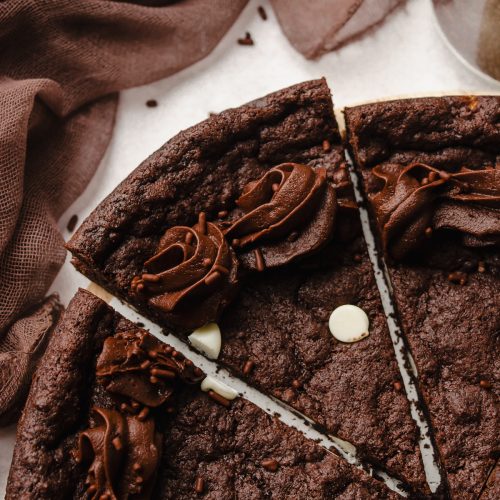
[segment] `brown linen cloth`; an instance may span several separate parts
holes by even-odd
[[[89,182],[109,142],[117,103],[116,91],[156,80],[174,73],[203,58],[213,49],[238,16],[248,0],[205,0],[116,2],[107,0],[7,0],[0,3],[0,423],[4,424],[14,417],[25,393],[25,388],[52,324],[58,316],[59,306],[55,298],[49,298],[33,313],[31,307],[41,301],[64,261],[63,240],[57,229],[57,220]]]
[[[188,66],[209,54],[236,19],[248,0],[83,0],[7,0],[0,3],[0,425],[13,418],[22,401],[30,375],[45,343],[43,337],[51,330],[45,323],[56,318],[60,307],[56,299],[47,300],[40,306],[45,312],[47,320],[41,323],[38,311],[29,316],[33,304],[40,303],[64,261],[63,240],[57,229],[57,220],[90,181],[110,139],[117,102],[117,91],[163,78]],[[401,0],[271,0],[283,29],[293,45],[307,57],[316,57],[339,46],[384,18]]]
[[[316,58],[329,51],[336,49],[352,40],[383,21],[391,11],[406,0],[270,0],[283,31],[293,46],[307,58]]]

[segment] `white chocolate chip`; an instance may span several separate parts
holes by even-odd
[[[195,330],[188,338],[192,346],[206,355],[210,359],[217,359],[221,349],[221,333],[217,323],[209,323],[204,326]]]
[[[208,375],[201,383],[201,391],[207,392],[211,390],[228,400],[233,400],[238,396],[238,392],[227,385]]]
[[[365,312],[359,307],[352,305],[343,305],[336,308],[332,313],[329,319],[329,328],[333,336],[339,341],[349,343],[356,342],[368,336],[369,334],[369,320]]]

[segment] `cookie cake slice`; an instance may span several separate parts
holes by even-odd
[[[205,375],[184,356],[123,317],[100,299],[81,289],[72,300],[52,336],[47,350],[37,370],[17,431],[17,438],[7,486],[6,499],[74,498],[79,499],[141,499],[244,498],[397,498],[396,494],[378,481],[307,439],[300,433],[268,415],[227,386]]]
[[[452,96],[401,100],[369,104],[346,109],[345,114],[349,144],[355,168],[360,176],[378,238],[380,251],[385,256],[399,320],[417,368],[420,391],[424,399],[452,498],[469,499],[478,498],[497,460],[500,447],[499,385],[500,370],[499,347],[500,335],[500,96]],[[499,487],[490,482],[487,495]]]

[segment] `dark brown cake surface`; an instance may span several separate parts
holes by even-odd
[[[318,423],[328,432],[354,444],[361,456],[403,478],[417,488],[424,488],[423,472],[415,423],[412,419],[397,365],[369,259],[362,238],[358,238],[342,246],[333,244],[300,266],[275,271],[265,276],[257,276],[246,284],[233,304],[227,310],[220,321],[223,343],[220,361],[234,372],[258,388],[290,405]],[[370,335],[362,341],[350,344],[342,343],[334,339],[328,327],[328,319],[333,309],[344,304],[354,304],[366,311],[370,321]],[[244,372],[245,364],[250,361],[254,364],[249,374]]]
[[[249,498],[301,498],[305,499],[400,498],[382,484],[356,469],[337,456],[318,446],[295,430],[283,424],[243,398],[236,399],[229,409],[219,406],[203,394],[185,391],[179,398],[177,416],[165,426],[165,451],[158,484],[158,498],[193,498],[193,486],[199,478],[203,479],[204,498],[216,499]]]
[[[279,398],[313,419],[328,431],[354,444],[362,457],[385,469],[417,490],[428,491],[418,445],[418,432],[405,395],[372,270],[361,235],[358,213],[350,197],[343,150],[332,108],[330,93],[324,79],[296,85],[239,108],[221,113],[173,138],[141,165],[90,215],[67,245],[74,256],[73,262],[77,269],[136,307],[144,314],[166,327],[171,326],[164,316],[130,292],[131,280],[143,271],[144,261],[153,255],[159,238],[170,225],[192,225],[200,211],[205,211],[208,220],[216,220],[221,210],[233,213],[235,201],[249,182],[257,180],[269,169],[283,162],[301,163],[325,171],[329,185],[334,186],[340,207],[337,211],[332,243],[313,256],[295,260],[282,268],[241,279],[241,292],[222,314],[220,321],[223,343],[220,361],[263,391]],[[358,343],[344,345],[334,339],[328,329],[328,319],[334,308],[344,304],[358,305],[369,315],[371,336]],[[250,360],[255,368],[243,375],[243,367]],[[185,339],[185,331],[175,332]]]
[[[492,500],[496,499],[500,497],[500,466],[497,462],[489,477],[480,497],[481,500]]]
[[[464,96],[416,99],[372,104],[347,109],[345,113],[349,141],[356,168],[361,177],[372,215],[379,232],[379,245],[386,253],[395,302],[402,327],[417,366],[420,389],[425,401],[451,493],[454,498],[477,498],[495,462],[499,449],[499,430],[498,400],[500,365],[498,356],[500,323],[500,257],[498,248],[500,217],[500,179],[498,172],[500,153],[500,97]],[[388,194],[379,172],[389,175],[389,183],[399,175],[395,190]],[[389,211],[390,200],[399,194],[401,198]],[[398,219],[399,227],[394,222],[398,209]]]
[[[202,478],[201,496],[208,498],[233,498],[236,492],[240,498],[284,498],[293,491],[303,498],[390,498],[397,497],[387,487],[306,438],[297,431],[272,418],[246,400],[239,398],[227,408],[214,401],[197,387],[188,385],[178,388],[173,402],[175,413],[153,410],[157,429],[163,436],[162,452],[152,494],[152,498],[195,498]],[[88,465],[78,462],[79,436],[86,435],[97,451],[100,442],[88,428],[90,419],[94,433],[99,421],[91,416],[91,408],[122,415],[120,407],[105,387],[96,382],[96,367],[102,366],[103,345],[105,341],[140,329],[114,311],[102,301],[88,292],[79,291],[70,304],[50,342],[49,347],[39,367],[19,426],[14,456],[7,487],[7,498],[87,498],[85,479]],[[124,448],[127,455],[135,455],[130,434]],[[147,498],[124,490],[119,495],[123,498]],[[149,441],[143,436],[135,445],[141,449]],[[151,415],[142,419],[139,413],[135,422],[150,423]],[[124,444],[112,442],[120,452]],[[150,447],[146,457],[151,456],[154,449]]]

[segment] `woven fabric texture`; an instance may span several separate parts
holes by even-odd
[[[117,91],[150,82],[177,72],[206,56],[216,45],[238,16],[248,0],[189,0],[177,1],[143,0],[124,2],[104,0],[7,0],[0,3],[0,259],[0,422],[4,424],[13,418],[25,394],[25,387],[44,344],[44,338],[52,329],[47,325],[59,316],[45,311],[57,309],[53,297],[41,305],[44,315],[38,309],[33,312],[33,305],[41,302],[66,257],[62,238],[57,227],[57,221],[66,208],[78,197],[92,177],[105,151],[111,135],[117,102]]]

